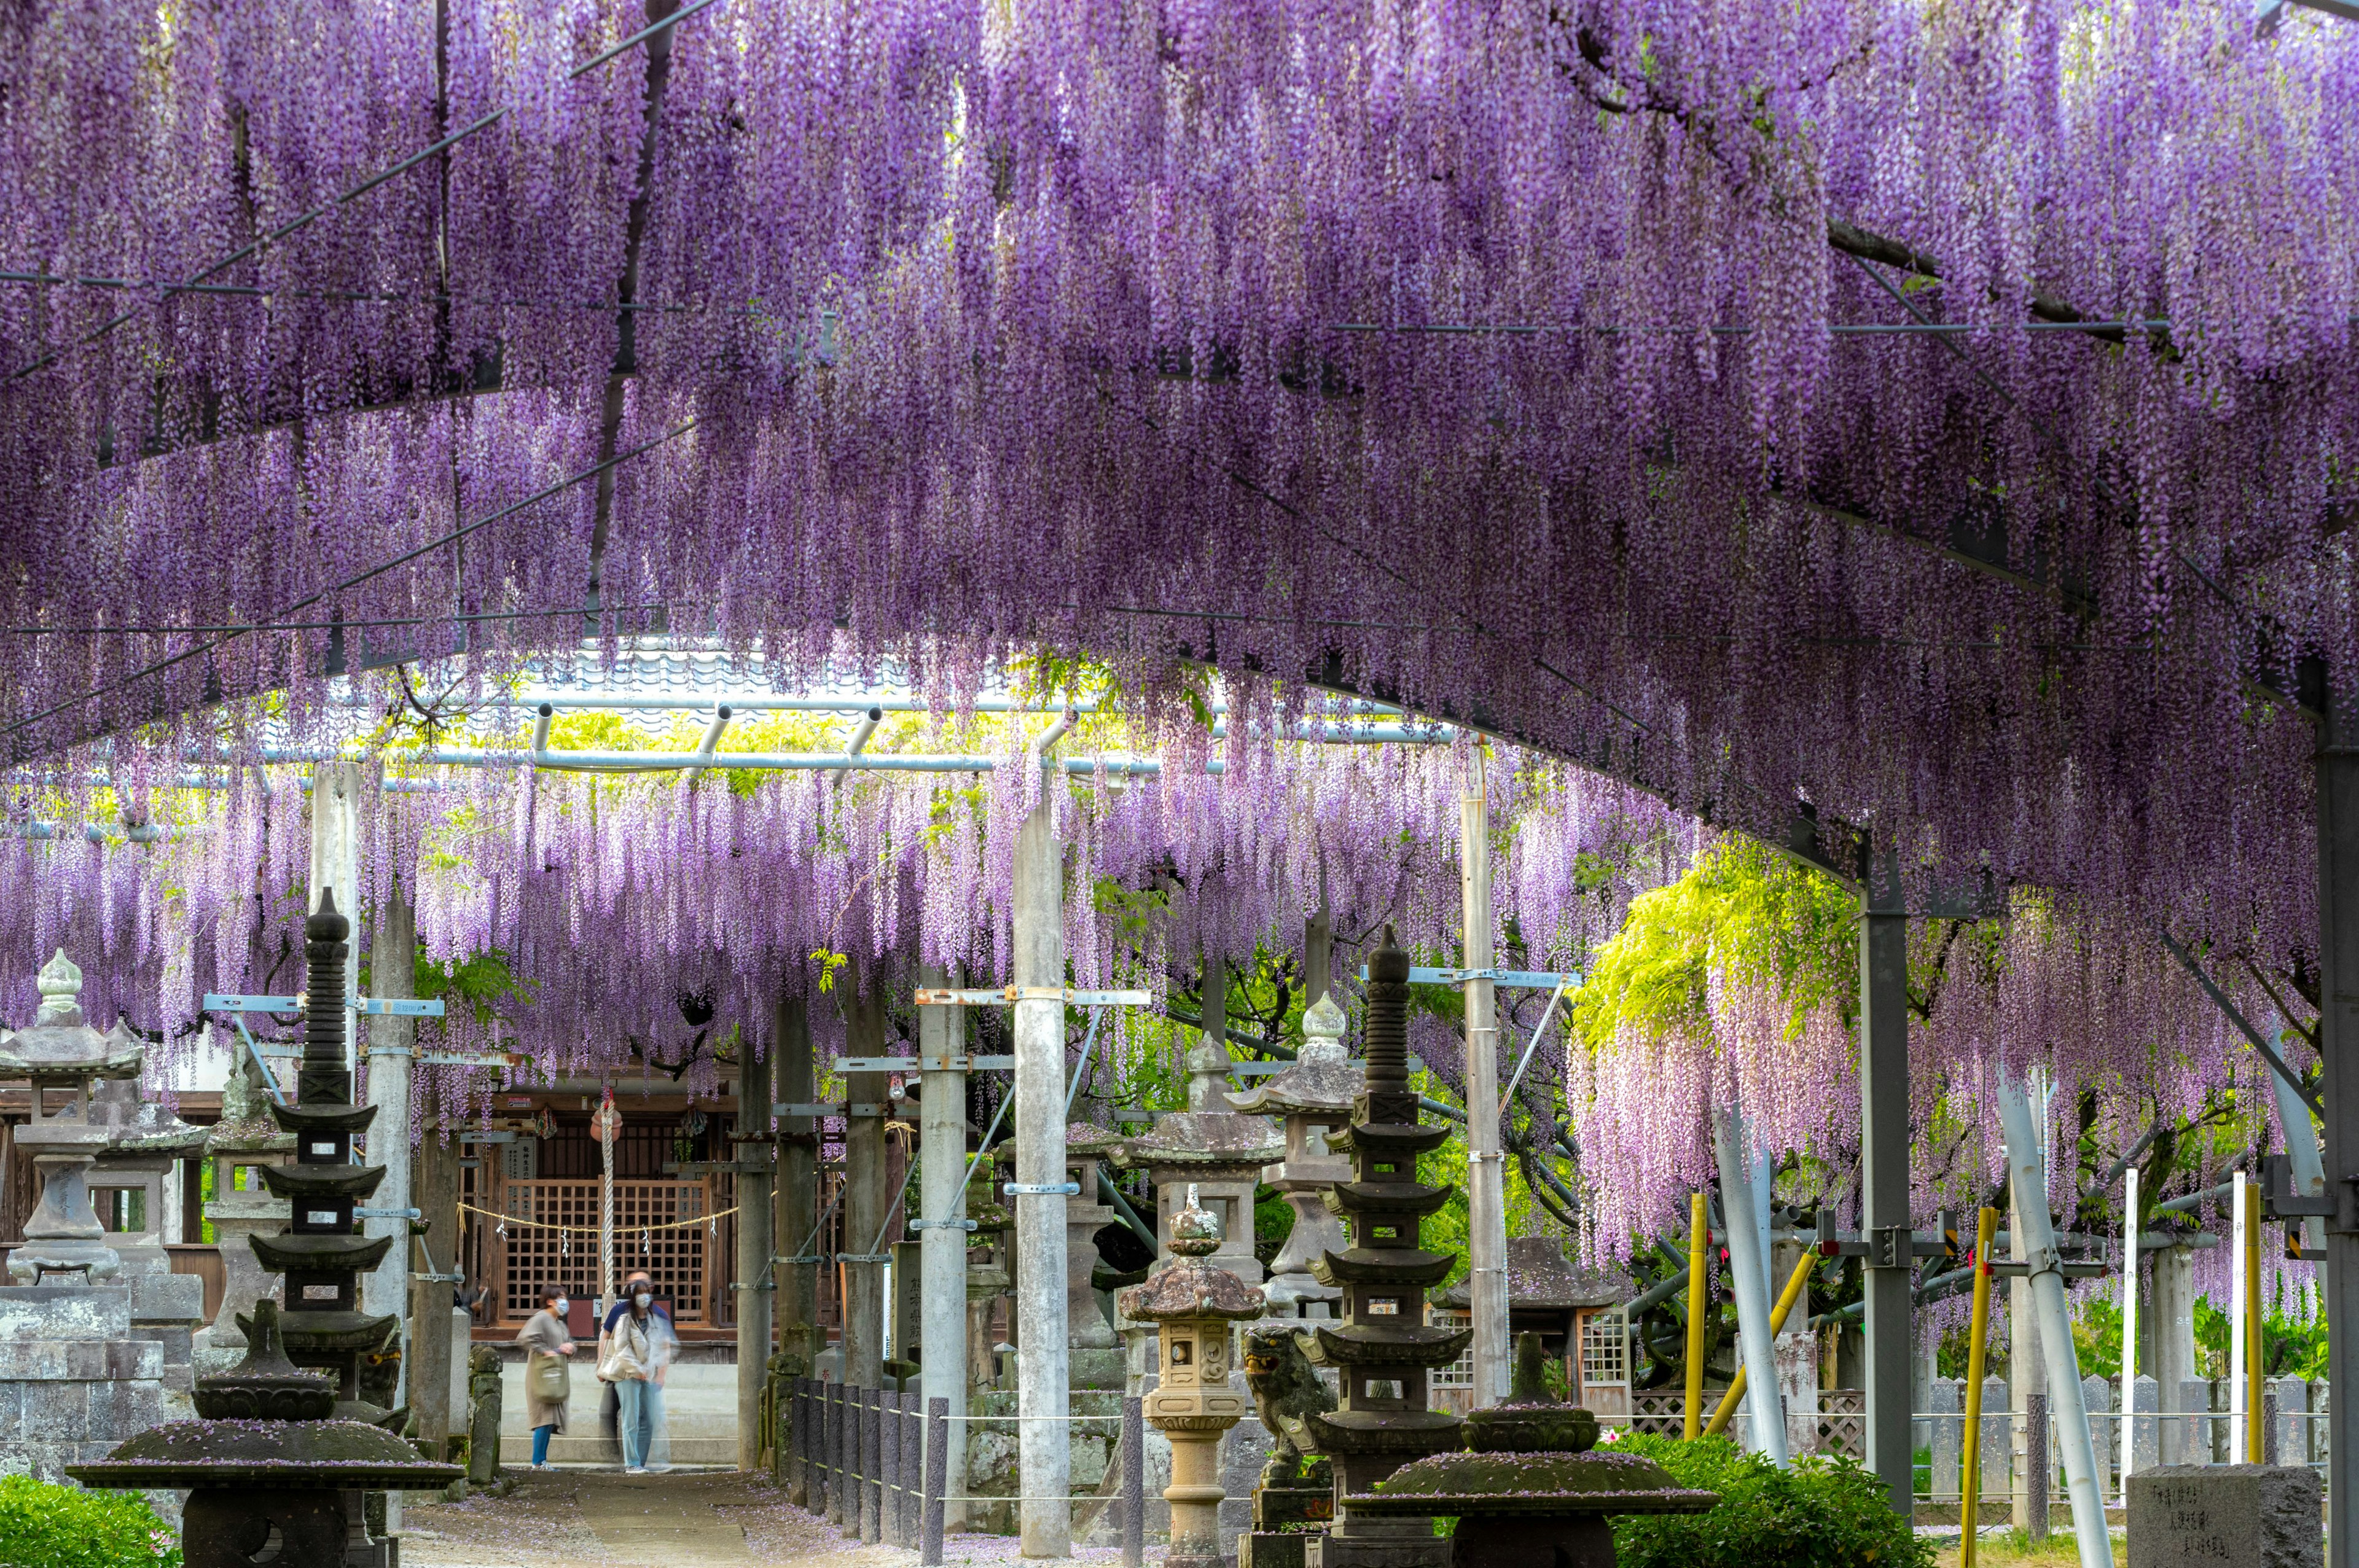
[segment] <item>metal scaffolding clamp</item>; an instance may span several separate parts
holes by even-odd
[[[931,1228],[955,1229],[966,1232],[973,1232],[978,1229],[978,1222],[969,1219],[953,1218],[950,1219],[921,1219],[908,1221],[908,1228],[913,1231],[920,1231]]]
[[[1034,1184],[1006,1183],[1002,1185],[1003,1195],[1014,1196],[1031,1195],[1078,1195],[1080,1191],[1078,1182],[1066,1182],[1052,1184]]]

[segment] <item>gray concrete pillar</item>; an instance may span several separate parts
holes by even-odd
[[[1047,1190],[1066,1181],[1063,1143],[1066,1053],[1065,1009],[1060,998],[1021,999],[1015,1004],[1015,1140],[1017,1186],[1045,1189],[1016,1195],[1011,1204],[1016,1224],[1017,1358],[1021,1554],[1027,1559],[1059,1559],[1071,1555],[1069,1390],[1070,1367],[1064,1198]],[[1057,989],[1065,984],[1061,850],[1054,834],[1052,790],[1062,787],[1059,774],[1043,782],[1043,796],[1020,830],[1016,852],[1014,926],[1015,983],[1021,988]]]
[[[929,1006],[919,1009],[919,1054],[920,1061],[920,1217],[927,1227],[919,1232],[921,1284],[920,1380],[928,1409],[935,1399],[947,1401],[950,1422],[928,1425],[943,1437],[953,1495],[964,1495],[967,1372],[967,1234],[962,1225],[967,1207],[962,1186],[966,1161],[966,1070],[955,1064],[965,1060],[964,1012],[960,1007]],[[943,1529],[954,1532],[965,1530],[965,1504],[945,1503]],[[921,970],[921,987],[945,989],[954,982],[940,968]]]
[[[749,1032],[740,1035],[736,1130],[731,1162],[741,1167],[735,1173],[737,1252],[734,1282],[737,1345],[738,1470],[750,1472],[760,1468],[765,1443],[761,1414],[772,1344],[774,1294],[771,1259],[774,1255],[772,1176],[767,1155],[773,1059],[758,1056]],[[777,1041],[767,1043],[774,1057]]]
[[[2042,1478],[2034,1478],[2028,1458],[2035,1442],[2028,1420],[2033,1400],[2049,1394],[2032,1281],[2018,1276],[2006,1281],[2006,1312],[2008,1340],[2008,1408],[2015,1417],[2010,1429],[2012,1450],[2011,1519],[2014,1527],[2044,1538],[2049,1529],[2045,1503],[2052,1489]],[[2019,1262],[2027,1259],[2027,1231],[2019,1201],[2010,1191],[2007,1212],[2009,1260]],[[2036,1087],[2028,1093],[2035,1116],[2039,1113],[2045,1097]],[[2055,1448],[2043,1441],[2038,1445],[2052,1455]]]
[[[1305,1006],[1313,1005],[1332,989],[1332,918],[1322,897],[1321,908],[1305,921],[1303,968]]]
[[[1499,1035],[1494,980],[1483,978],[1463,983],[1465,1088],[1468,1109],[1468,1302],[1472,1331],[1472,1408],[1493,1407],[1507,1398],[1510,1355],[1503,1152],[1500,1129]],[[1490,825],[1480,751],[1476,752],[1462,797],[1461,839],[1462,964],[1471,970],[1489,970],[1495,964]],[[1752,1377],[1765,1380],[1771,1368],[1766,1336],[1756,1332],[1751,1341]],[[1765,1440],[1783,1443],[1782,1419],[1756,1428]],[[1761,1261],[1756,1257],[1744,1284],[1748,1291],[1759,1289]],[[1723,1176],[1724,1195],[1740,1191],[1745,1176]],[[1732,1210],[1745,1212],[1742,1203],[1729,1202]]]
[[[2325,1226],[2327,1256],[2319,1271],[2328,1333],[2330,1384],[2338,1394],[2359,1376],[2359,1192],[2348,1179],[2359,1165],[2359,720],[2353,705],[2359,696],[2359,672],[2342,670],[2318,681],[2310,700],[2321,714],[2314,753],[2317,840],[2321,1087],[2324,1110],[2323,1162],[2337,1208]],[[2345,1568],[2359,1556],[2359,1430],[2351,1429],[2353,1400],[2332,1400],[2325,1488],[2330,1504],[2328,1562]]]
[[[466,1371],[464,1355],[454,1357],[451,1328],[454,1303],[453,1285],[444,1279],[414,1281],[410,1285],[410,1329],[407,1357],[413,1359],[409,1402],[418,1434],[440,1455],[445,1437],[464,1427],[466,1412],[463,1396],[455,1407],[451,1401],[451,1385],[455,1380],[463,1391]],[[455,1273],[461,1146],[455,1134],[429,1126],[414,1161],[414,1195],[426,1231],[420,1241],[435,1274]]]
[[[412,1075],[416,1019],[379,1014],[367,1019],[368,1064],[366,1102],[378,1109],[366,1141],[369,1162],[384,1165],[386,1172],[366,1206],[399,1211],[413,1206],[410,1138]],[[397,887],[375,913],[371,957],[371,995],[382,999],[411,999],[416,996],[415,957],[417,945],[414,907]],[[415,1253],[406,1217],[364,1219],[364,1234],[396,1238],[381,1263],[362,1281],[364,1307],[372,1313],[406,1313],[410,1302],[409,1275]],[[395,1409],[415,1394],[409,1380],[410,1356],[404,1352]],[[418,1348],[414,1333],[408,1351]]]
[[[2208,1454],[2208,1444],[2194,1440],[2199,1428],[2183,1418],[2191,1412],[2185,1393],[2196,1376],[2193,1312],[2192,1249],[2182,1245],[2148,1250],[2150,1298],[2146,1314],[2152,1336],[2148,1362],[2159,1393],[2161,1413],[2168,1418],[2160,1425],[2160,1464],[2202,1463],[2197,1453]]]
[[[860,1389],[875,1390],[883,1388],[884,1260],[887,1256],[882,1238],[889,1198],[886,1114],[890,1078],[884,1073],[843,1074],[850,1103],[844,1156],[842,1272],[844,1290],[842,1340],[844,1381]],[[861,973],[856,991],[846,994],[847,1056],[874,1057],[886,1054],[886,1002],[883,973]]]
[[[812,1117],[780,1115],[775,1128],[774,1240],[774,1261],[776,1334],[782,1351],[799,1363],[800,1376],[814,1376],[818,1262],[792,1260],[817,1249],[817,1120]],[[778,1104],[812,1103],[815,1081],[806,1002],[800,996],[778,999],[773,1016],[773,1085]],[[787,1465],[782,1453],[774,1470],[795,1506],[808,1508],[806,1467]]]

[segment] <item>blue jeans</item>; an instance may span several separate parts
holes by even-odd
[[[536,1467],[546,1463],[549,1443],[554,1430],[554,1425],[542,1425],[533,1428],[532,1463]]]
[[[615,1383],[619,1400],[618,1426],[625,1469],[642,1468],[646,1465],[654,1417],[654,1401],[647,1398],[652,1387],[644,1379],[623,1379]]]

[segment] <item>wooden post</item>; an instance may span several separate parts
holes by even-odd
[[[768,1130],[772,1061],[758,1058],[751,1036],[741,1034],[736,1130],[731,1163],[744,1167],[736,1172],[736,1265],[734,1281],[737,1355],[738,1470],[749,1472],[759,1468],[766,1434],[760,1430],[772,1340],[773,1297],[772,1175],[767,1170],[754,1169],[766,1153],[766,1141],[754,1141]],[[778,1044],[774,1036],[769,1047],[775,1055]]]

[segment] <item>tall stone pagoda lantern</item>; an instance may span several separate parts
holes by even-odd
[[[1353,1163],[1354,1179],[1336,1184],[1325,1201],[1350,1224],[1351,1247],[1327,1252],[1312,1268],[1319,1280],[1343,1292],[1343,1323],[1309,1325],[1295,1336],[1312,1363],[1338,1369],[1342,1387],[1338,1409],[1305,1414],[1312,1447],[1332,1458],[1336,1487],[1336,1523],[1306,1547],[1306,1568],[1449,1568],[1451,1542],[1433,1534],[1430,1517],[1357,1511],[1351,1503],[1410,1460],[1459,1447],[1461,1421],[1429,1408],[1429,1370],[1454,1360],[1471,1341],[1473,1332],[1425,1325],[1423,1293],[1451,1273],[1455,1258],[1419,1248],[1421,1221],[1445,1205],[1453,1189],[1418,1182],[1416,1158],[1447,1141],[1447,1128],[1420,1126],[1419,1098],[1409,1081],[1405,1035],[1409,964],[1389,929],[1368,966],[1365,1084],[1355,1103],[1355,1121],[1332,1141]]]
[[[337,1416],[373,1422],[387,1419],[387,1411],[361,1400],[358,1367],[362,1355],[380,1353],[397,1339],[398,1314],[371,1315],[360,1310],[357,1276],[375,1269],[396,1238],[359,1235],[354,1210],[382,1182],[386,1167],[353,1163],[353,1139],[369,1128],[378,1108],[352,1103],[353,1075],[344,1054],[343,1005],[350,926],[329,892],[306,923],[307,989],[305,1039],[295,1104],[272,1108],[276,1119],[297,1139],[294,1163],[258,1167],[270,1192],[291,1204],[288,1229],[276,1235],[254,1234],[249,1244],[265,1269],[285,1275],[283,1332],[289,1360],[330,1372],[337,1380]]]
[[[32,1118],[16,1135],[16,1147],[32,1159],[42,1184],[38,1205],[24,1225],[25,1243],[10,1254],[7,1272],[18,1284],[38,1284],[45,1275],[79,1275],[83,1284],[109,1281],[121,1271],[121,1257],[108,1245],[90,1197],[88,1175],[93,1161],[109,1145],[109,1130],[92,1115],[91,1088],[93,1080],[138,1076],[145,1045],[120,1022],[104,1034],[88,1024],[79,1004],[82,975],[60,949],[38,975],[40,1003],[31,1026],[0,1036],[0,1077],[29,1079],[32,1087]],[[53,1114],[44,1114],[49,1095],[69,1090],[71,1098]]]
[[[377,1264],[395,1238],[361,1236],[353,1208],[376,1187],[384,1169],[353,1163],[352,1138],[368,1127],[375,1108],[353,1105],[342,1030],[349,923],[327,894],[306,923],[308,972],[305,1041],[296,1105],[273,1108],[278,1125],[296,1138],[295,1163],[262,1168],[272,1191],[291,1203],[288,1230],[248,1238],[264,1269],[285,1273],[286,1314],[266,1294],[240,1320],[250,1351],[235,1368],[197,1379],[194,1402],[201,1420],[158,1424],[121,1444],[103,1461],[68,1467],[70,1476],[93,1487],[190,1487],[182,1543],[186,1568],[239,1568],[264,1561],[310,1568],[395,1568],[398,1544],[382,1533],[378,1501],[387,1490],[440,1490],[465,1475],[459,1466],[427,1461],[392,1430],[402,1419],[358,1398],[359,1357],[386,1345],[399,1320],[357,1311],[357,1275]]]
[[[1331,1152],[1325,1130],[1349,1123],[1363,1074],[1349,1059],[1343,1040],[1347,1018],[1330,994],[1321,997],[1304,1012],[1305,1044],[1297,1061],[1235,1102],[1240,1112],[1284,1117],[1285,1160],[1264,1168],[1261,1181],[1282,1194],[1296,1216],[1288,1238],[1272,1263],[1265,1292],[1274,1317],[1328,1318],[1343,1292],[1320,1282],[1310,1269],[1329,1250],[1343,1250],[1350,1245],[1341,1219],[1324,1206],[1325,1191],[1352,1175],[1349,1162]]]
[[[1172,1509],[1167,1568],[1224,1568],[1217,1511],[1226,1494],[1219,1480],[1218,1452],[1221,1437],[1245,1416],[1247,1396],[1231,1387],[1233,1324],[1263,1315],[1263,1292],[1212,1260],[1223,1239],[1219,1219],[1199,1206],[1193,1186],[1169,1228],[1173,1262],[1141,1284],[1123,1291],[1117,1303],[1124,1316],[1158,1325],[1160,1343],[1160,1385],[1144,1400],[1144,1419],[1170,1438],[1172,1454],[1171,1481],[1162,1494]]]

